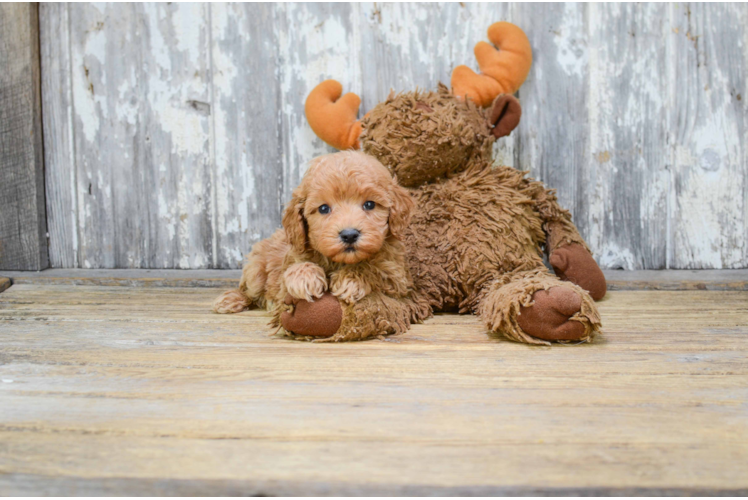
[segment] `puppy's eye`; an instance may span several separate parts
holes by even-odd
[[[331,209],[327,204],[323,204],[318,208],[318,212],[321,214],[326,214],[330,213]]]
[[[372,201],[366,201],[363,205],[363,209],[368,211],[372,210],[376,207],[376,203]]]

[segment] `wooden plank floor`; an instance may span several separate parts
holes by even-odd
[[[748,291],[615,291],[599,304],[606,334],[592,345],[531,347],[494,338],[471,316],[440,315],[402,336],[380,341],[332,345],[305,343],[271,337],[263,311],[223,317],[208,312],[216,289],[15,284],[0,294],[0,494],[496,494],[748,494]]]
[[[0,271],[2,275],[11,278],[15,284],[42,284],[95,285],[141,287],[196,287],[229,288],[235,287],[241,276],[241,270],[194,270],[152,269],[47,269],[40,272],[18,271]],[[627,290],[661,290],[678,291],[689,290],[748,291],[748,269],[731,270],[641,270],[637,271],[615,270],[604,270],[609,291]],[[2,278],[0,278],[0,291],[2,288]]]

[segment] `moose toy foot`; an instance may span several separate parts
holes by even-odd
[[[582,297],[572,289],[561,287],[553,287],[547,290],[538,290],[533,295],[533,303],[530,307],[522,306],[517,321],[521,328],[528,334],[534,337],[549,341],[570,340],[579,340],[585,336],[585,325],[578,321],[570,320],[574,315],[580,312],[582,305]]]
[[[289,309],[281,313],[280,322],[285,330],[299,336],[303,336],[325,338],[333,336],[339,329],[343,318],[343,311],[337,298],[329,292],[323,294],[321,298],[312,302],[293,298],[288,294],[283,302]]]

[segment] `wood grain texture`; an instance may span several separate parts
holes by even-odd
[[[609,291],[628,290],[663,290],[674,291],[697,290],[730,291],[748,291],[748,270],[743,269],[739,270],[641,270],[637,271],[611,270],[604,271],[607,284]]]
[[[672,236],[671,267],[688,268],[721,267],[748,267],[746,236],[748,205],[748,160],[746,106],[748,62],[745,55],[748,44],[748,3],[707,5],[686,3],[669,5],[672,27],[671,67],[669,77],[672,87],[673,101],[669,111],[673,146]]]
[[[125,478],[93,478],[40,476],[28,474],[11,474],[0,479],[0,483],[19,496],[30,496],[38,494],[53,496],[62,492],[73,492],[79,496],[138,496],[267,496],[271,494],[277,496],[410,496],[438,495],[459,497],[464,496],[602,496],[606,495],[627,497],[632,496],[745,496],[746,489],[702,488],[617,488],[595,487],[563,488],[518,486],[514,487],[476,486],[443,487],[428,485],[396,485],[382,484],[361,486],[349,483],[337,483],[332,486],[328,483],[307,481],[223,480],[160,479],[140,478],[136,480]]]
[[[382,341],[333,345],[296,342],[271,337],[266,313],[252,311],[229,317],[208,312],[216,291],[207,289],[15,285],[0,295],[0,487],[5,494],[200,493],[303,494],[450,494],[611,493],[648,494],[748,493],[743,464],[748,460],[748,370],[745,365],[748,292],[613,292],[600,305],[606,333],[592,345],[539,348],[493,339],[474,317],[442,314],[402,335]]]
[[[668,76],[664,69],[668,65],[667,39],[671,36],[667,5],[657,4],[589,4],[589,100],[587,114],[589,149],[581,167],[583,171],[581,189],[584,210],[580,213],[584,228],[597,227],[597,231],[590,232],[589,244],[594,248],[603,267],[617,269],[661,269],[666,267],[668,217],[667,204],[669,191],[668,136]]]
[[[585,115],[588,108],[589,38],[586,27],[587,4],[557,3],[539,9],[531,4],[519,4],[517,23],[525,29],[533,50],[533,66],[525,84],[518,91],[524,112],[517,132],[514,133],[519,144],[519,158],[518,167],[557,190],[560,203],[571,212],[582,235],[589,239],[595,234],[597,220],[589,224],[587,213],[596,196],[593,190],[595,180],[584,177],[584,165],[589,155],[590,123]]]
[[[48,267],[47,232],[46,212],[44,194],[44,171],[42,135],[38,11],[35,3],[5,3],[0,6],[0,104],[0,269],[37,270]]]
[[[213,69],[212,119],[214,128],[215,236],[215,259],[209,267],[228,268],[241,267],[244,254],[254,243],[269,236],[279,225],[282,207],[279,198],[282,187],[282,170],[280,121],[282,104],[278,79],[278,38],[275,30],[269,28],[274,26],[275,7],[271,4],[215,4],[210,6],[211,58]]]
[[[47,269],[41,272],[4,271],[4,276],[11,278],[16,284],[49,285],[82,285],[105,286],[157,287],[204,287],[230,289],[236,287],[241,275],[241,270],[188,270],[76,269]],[[605,270],[604,274],[610,291],[629,290],[667,290],[671,291],[700,290],[731,291],[748,291],[748,270],[647,270],[639,271]]]
[[[284,205],[291,197],[291,192],[298,184],[312,158],[335,150],[316,137],[306,121],[303,111],[306,97],[318,83],[334,74],[339,74],[345,92],[358,92],[361,84],[358,60],[362,56],[359,45],[360,34],[353,31],[358,25],[358,19],[354,16],[358,8],[355,4],[275,4],[278,42],[277,76],[280,88],[280,134],[282,157],[282,186],[277,204]],[[271,227],[279,227],[279,220]]]
[[[140,270],[124,269],[48,269],[42,272],[23,272],[3,271],[3,275],[11,279],[17,284],[52,285],[116,286],[125,287],[168,287],[211,288],[231,289],[236,288],[241,277],[241,270],[198,270],[144,269]]]
[[[45,90],[47,153],[51,258],[54,266],[93,268],[238,268],[252,244],[279,227],[282,208],[313,157],[333,150],[314,136],[303,115],[304,99],[322,79],[335,78],[362,98],[361,116],[394,90],[431,89],[440,81],[448,83],[452,67],[463,63],[477,69],[472,50],[492,21],[505,20],[517,23],[529,34],[535,64],[519,94],[525,112],[518,131],[496,143],[497,161],[527,171],[556,189],[604,269],[737,268],[748,267],[748,128],[746,124],[748,12],[747,4],[381,4],[286,4],[258,5],[43,5],[41,33]]]
[[[44,137],[45,180],[49,241],[49,252],[50,266],[54,268],[79,268],[78,255],[79,223],[78,218],[78,198],[73,139],[73,99],[72,94],[69,7],[63,3],[44,3],[39,6],[39,29],[41,33],[55,33],[55,43],[41,43],[42,86]]]

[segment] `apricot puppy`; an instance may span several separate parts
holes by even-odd
[[[328,291],[346,304],[356,303],[375,290],[393,298],[405,297],[413,286],[407,266],[403,246],[398,239],[408,222],[413,203],[407,191],[398,185],[389,170],[374,158],[359,152],[346,151],[319,157],[313,160],[300,185],[295,189],[282,219],[283,226],[270,237],[256,244],[248,256],[238,290],[228,291],[216,299],[213,310],[218,313],[236,313],[253,306],[269,308],[273,313],[273,325],[279,325],[280,316],[290,303],[319,300]]]

